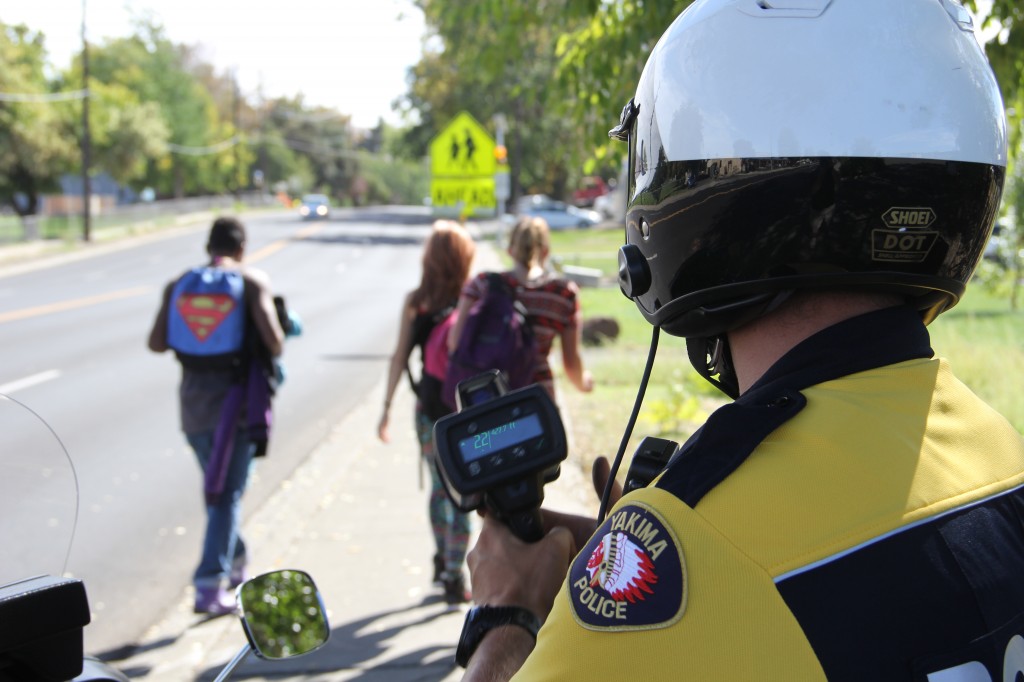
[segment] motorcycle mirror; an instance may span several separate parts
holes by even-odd
[[[251,645],[257,655],[268,660],[282,659],[306,654],[320,648],[329,638],[330,630],[321,597],[311,577],[303,571],[283,570],[258,576],[243,584],[239,591],[239,602],[243,624]]]
[[[226,680],[234,669],[252,652],[264,660],[279,660],[308,654],[323,646],[329,640],[330,628],[322,598],[312,578],[304,571],[289,569],[259,575],[244,583],[238,588],[237,597],[241,619],[248,643],[223,670],[215,682]]]

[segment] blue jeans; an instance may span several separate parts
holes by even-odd
[[[246,547],[240,533],[241,499],[248,483],[255,448],[244,429],[236,431],[234,447],[223,491],[216,505],[206,505],[207,521],[200,563],[195,571],[193,581],[196,586],[216,586],[231,573],[232,563],[245,563]],[[213,432],[186,434],[187,439],[196,456],[204,473],[213,448]]]

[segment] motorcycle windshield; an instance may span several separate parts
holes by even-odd
[[[42,417],[26,405],[0,393],[0,585],[43,574],[59,576],[64,574],[77,520],[78,488],[75,472],[70,458],[59,438]]]

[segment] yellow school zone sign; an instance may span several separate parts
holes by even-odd
[[[430,146],[431,170],[431,201],[435,213],[451,215],[495,214],[497,207],[495,191],[495,175],[498,165],[494,153],[495,143],[482,125],[466,111],[459,114],[435,137]]]

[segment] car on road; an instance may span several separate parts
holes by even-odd
[[[984,258],[1005,267],[1009,265],[1011,261],[1012,250],[1010,245],[1004,232],[1004,225],[1001,223],[996,223],[983,253]]]
[[[328,197],[322,194],[308,194],[302,197],[299,209],[300,216],[304,219],[325,219],[329,217],[330,207],[330,203]]]
[[[579,208],[542,194],[522,196],[516,203],[516,213],[519,217],[524,215],[543,218],[547,222],[550,229],[555,230],[578,228],[587,228],[598,224],[602,221],[602,217],[597,211]]]
[[[594,207],[595,199],[608,193],[610,188],[603,178],[596,176],[588,176],[583,178],[579,187],[573,192],[572,201],[577,207]]]

